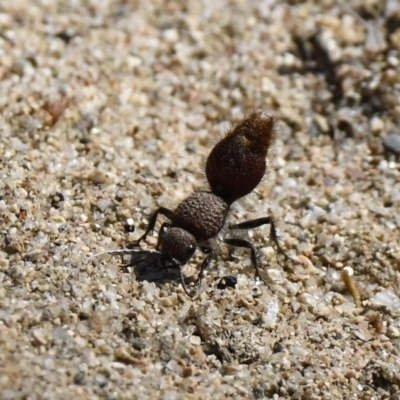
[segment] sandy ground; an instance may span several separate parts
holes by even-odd
[[[399,239],[400,217],[400,55],[400,4],[397,0],[302,1],[221,1],[10,0],[0,2],[0,378],[1,400],[30,399],[399,399],[400,386],[400,258]],[[248,251],[230,251],[217,243],[218,252],[195,299],[187,297],[178,281],[167,279],[151,258],[134,271],[121,271],[121,258],[107,255],[87,261],[92,254],[124,247],[143,233],[152,211],[159,206],[174,207],[195,189],[207,187],[202,168],[208,151],[235,119],[259,109],[278,119],[275,147],[269,158],[268,176],[255,193],[234,204],[229,219],[231,223],[273,214],[280,232],[282,247],[305,264],[290,264],[269,245],[269,226],[242,233],[258,248],[265,284],[254,279]],[[184,270],[188,284],[195,279],[203,256],[198,252]],[[229,274],[239,279],[236,288],[218,289],[218,281]],[[156,233],[143,246],[154,250]]]

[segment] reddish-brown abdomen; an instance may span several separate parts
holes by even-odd
[[[266,170],[266,156],[273,140],[273,134],[274,120],[270,117],[266,116],[261,113],[253,113],[247,118],[238,123],[212,150],[206,162],[206,175],[211,188],[212,192],[223,199],[229,204],[250,193],[260,182]]]

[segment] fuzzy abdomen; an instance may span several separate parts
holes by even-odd
[[[206,176],[211,188],[212,192],[223,199],[229,204],[246,195],[253,191],[264,176],[266,169],[266,158],[273,139],[273,129],[274,123],[273,119],[261,113],[254,113],[235,126],[213,149],[207,159],[206,166]]]
[[[212,191],[230,204],[242,197],[250,193],[260,182],[266,170],[266,160],[264,155],[250,152],[245,150],[246,144],[240,142],[246,142],[245,138],[238,137],[232,139],[229,144],[222,141],[216,145],[210,155],[206,165],[206,173]]]
[[[180,203],[174,212],[171,218],[172,226],[181,228],[189,232],[200,242],[208,239],[218,234],[218,232],[222,229],[230,206],[221,198],[210,192],[202,191],[194,192],[194,193]]]

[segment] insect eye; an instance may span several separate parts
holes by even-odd
[[[192,244],[190,244],[187,248],[187,253],[190,254],[194,253],[194,252],[196,248],[196,246]]]

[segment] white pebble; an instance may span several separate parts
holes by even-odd
[[[373,305],[378,306],[385,306],[390,310],[393,312],[397,312],[400,308],[400,298],[390,289],[386,289],[374,295],[370,300]]]

